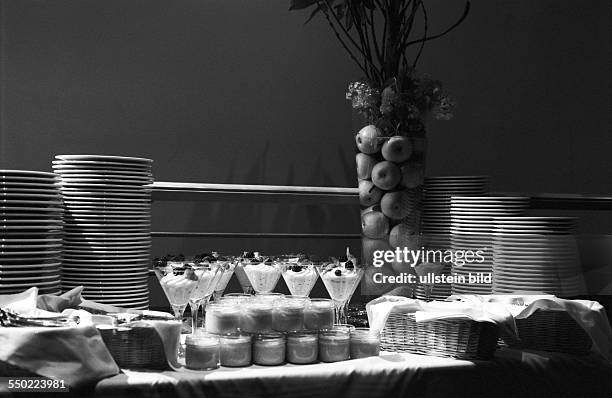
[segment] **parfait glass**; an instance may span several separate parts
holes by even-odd
[[[192,334],[196,334],[198,322],[198,313],[200,306],[205,311],[206,304],[212,295],[216,285],[225,271],[225,269],[217,263],[200,263],[194,266],[194,271],[198,278],[198,282],[196,286],[192,291],[189,297],[189,302],[192,318]]]
[[[364,268],[355,264],[348,265],[344,263],[334,262],[321,264],[318,269],[321,278],[334,304],[335,320],[334,324],[347,324],[345,307],[356,289],[363,275]]]
[[[292,296],[309,296],[319,276],[314,263],[307,260],[297,260],[295,261],[283,261],[281,265],[282,275],[285,282]]]

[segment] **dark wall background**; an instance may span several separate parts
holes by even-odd
[[[0,40],[0,167],[48,170],[53,155],[61,153],[119,154],[154,158],[156,180],[269,184],[354,186],[350,107],[343,97],[348,81],[360,77],[322,19],[303,25],[308,13],[289,13],[286,0],[0,0],[1,25]],[[454,120],[429,124],[428,174],[491,174],[494,189],[504,191],[612,193],[611,151],[612,101],[611,31],[612,3],[607,0],[580,2],[565,0],[472,0],[472,11],[466,22],[453,33],[426,46],[419,69],[441,79],[458,104]],[[172,202],[155,205],[155,230],[310,232],[359,232],[358,211],[343,205],[330,205],[232,201],[222,202]],[[156,254],[172,251],[190,252],[213,247],[235,252],[256,247],[264,251],[305,250],[330,254],[355,241],[167,240],[156,241]],[[431,33],[444,29],[462,12],[461,2],[430,0]],[[590,223],[599,226],[610,218],[597,216]]]

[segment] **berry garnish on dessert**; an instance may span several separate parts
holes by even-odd
[[[340,276],[342,275],[342,271],[340,269],[336,269],[334,272],[336,276]]]
[[[294,272],[300,272],[302,270],[302,266],[298,265],[292,265],[290,269]]]

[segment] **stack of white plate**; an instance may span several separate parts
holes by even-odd
[[[41,294],[56,294],[60,292],[60,270],[62,246],[63,212],[60,192],[56,177],[53,173],[19,170],[0,170],[0,294],[18,293],[31,287],[38,287]]]
[[[500,294],[519,292],[540,292],[565,297],[580,295],[586,293],[575,236],[576,219],[569,217],[495,217],[494,222],[493,245],[493,293]]]
[[[523,215],[529,204],[529,197],[487,196],[452,196],[451,201],[451,238],[452,248],[455,253],[464,252],[480,253],[480,256],[471,256],[471,263],[459,264],[452,264],[452,274],[465,277],[466,283],[452,283],[452,294],[492,294],[492,283],[482,283],[482,279],[475,283],[469,283],[469,276],[480,275],[490,276],[493,271],[493,245],[492,234],[494,226],[493,217]]]
[[[62,266],[62,289],[67,290],[80,285],[84,286],[83,296],[87,299],[128,308],[148,308],[148,276],[151,241],[151,207],[152,159],[94,155],[58,155],[53,162],[53,169],[60,177],[61,190],[65,206],[64,260]]]
[[[488,191],[489,181],[488,176],[443,176],[425,178],[423,202],[422,230],[423,234],[423,247],[428,250],[439,250],[443,251],[451,249],[451,241],[450,237],[451,219],[450,209],[451,205],[451,196],[462,195],[483,195]],[[444,299],[451,294],[451,284],[441,284],[434,286],[430,299]],[[418,298],[427,298],[424,287],[418,284],[415,293]],[[442,274],[451,275],[451,264],[447,262]]]

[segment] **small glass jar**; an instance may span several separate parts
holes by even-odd
[[[244,306],[241,327],[241,331],[251,333],[264,333],[272,331],[272,321],[273,303],[271,302],[257,301],[255,300],[240,304]]]
[[[220,345],[218,336],[209,334],[199,333],[200,334],[186,336],[185,345],[185,367],[194,370],[211,370],[219,368],[220,364]]]
[[[317,362],[318,358],[318,342],[319,340],[317,331],[300,331],[296,332],[291,332],[287,334],[286,358],[288,362],[295,364],[309,364]]]
[[[285,297],[285,295],[281,293],[256,293],[253,297],[254,301],[272,302],[277,301],[275,300],[281,299]]]
[[[235,367],[242,367],[251,365],[252,361],[252,349],[251,336],[247,334],[232,334],[220,336],[220,361],[222,366]]]
[[[350,334],[348,329],[340,328],[341,329],[332,328],[332,329],[320,331],[319,336],[319,359],[324,362],[335,362],[347,360],[350,358]]]
[[[251,299],[253,297],[249,294],[243,293],[229,293],[219,298],[219,302],[234,301],[240,302],[242,301]]]
[[[259,334],[254,337],[253,346],[253,363],[260,365],[265,365],[270,366],[283,364],[285,360],[286,346],[286,341],[285,336],[281,333],[269,333],[265,334]]]
[[[312,298],[305,309],[304,318],[304,325],[307,330],[318,330],[329,329],[333,327],[334,319],[334,309],[332,300],[328,299]]]
[[[273,329],[280,332],[298,331],[304,329],[304,316],[305,308],[308,303],[308,298],[297,296],[286,296],[286,297],[279,299],[274,302],[273,321]]]
[[[351,359],[366,358],[364,357],[378,356],[380,352],[380,334],[378,331],[367,328],[356,328],[350,332],[350,355]]]
[[[207,304],[205,318],[205,328],[208,333],[223,334],[234,333],[238,331],[242,325],[243,314],[242,309],[239,303],[229,302],[221,302],[217,303]]]

